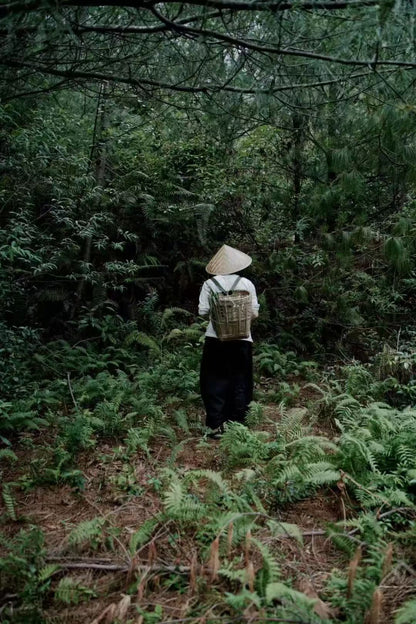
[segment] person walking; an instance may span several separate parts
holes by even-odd
[[[209,436],[215,438],[221,437],[224,423],[230,421],[244,422],[248,407],[253,397],[252,337],[250,328],[245,336],[235,339],[220,339],[214,327],[212,315],[212,299],[224,293],[241,291],[249,294],[251,299],[251,316],[248,320],[248,327],[252,318],[258,317],[259,305],[254,284],[248,279],[237,274],[251,264],[252,258],[246,254],[228,245],[223,245],[206,266],[206,271],[215,277],[206,280],[201,289],[198,308],[200,316],[210,316],[210,321],[206,331],[200,371],[200,389],[206,412],[206,426],[211,430]]]

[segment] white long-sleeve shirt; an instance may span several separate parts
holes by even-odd
[[[199,300],[199,306],[198,311],[201,316],[207,316],[210,311],[209,299],[212,292],[221,292],[212,280],[206,280],[201,289]],[[237,285],[236,290],[243,290],[247,291],[251,294],[252,302],[252,308],[253,318],[258,317],[259,305],[254,284],[249,280],[247,278],[241,277]],[[237,277],[237,274],[232,274],[228,275],[216,275],[215,278],[223,288],[227,291],[231,289]],[[205,335],[207,337],[218,337],[210,319]],[[242,340],[253,342],[251,332],[248,338],[243,338]]]

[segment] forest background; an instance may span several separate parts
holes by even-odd
[[[279,2],[220,0],[156,3],[77,0],[53,3],[35,0],[0,4],[0,197],[0,413],[3,508],[0,569],[0,614],[6,622],[92,621],[102,610],[102,621],[253,621],[416,622],[414,564],[416,456],[415,366],[416,226],[415,10],[411,2]],[[261,316],[255,327],[256,397],[247,427],[231,426],[216,451],[204,438],[197,376],[205,323],[195,315],[206,262],[224,241],[254,257],[248,273],[259,293]],[[327,506],[318,530],[332,542],[321,579],[310,562],[305,568],[286,567],[282,561],[300,555],[274,550],[268,540],[295,539],[303,550],[308,533],[293,505],[309,500]],[[63,487],[76,507],[89,495],[92,513],[50,531],[34,501],[48,507]],[[167,542],[175,552],[174,562],[163,567],[153,549],[157,540],[168,562]],[[133,515],[112,521],[108,499]],[[206,459],[198,465],[189,459],[188,439]],[[67,576],[76,552],[86,570]],[[298,586],[300,577],[316,579],[313,590]],[[168,603],[174,593],[184,595],[170,615]],[[152,499],[149,515],[138,511]],[[122,581],[110,566],[121,565]],[[150,569],[143,574],[141,555]]]

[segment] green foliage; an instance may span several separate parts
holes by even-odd
[[[280,522],[276,512],[319,491],[328,496],[346,487],[354,518],[328,527],[330,541],[352,558],[359,539],[364,553],[350,597],[345,569],[335,571],[326,589],[328,601],[341,609],[334,621],[363,622],[374,588],[380,585],[386,541],[409,523],[396,512],[383,521],[384,510],[414,506],[416,474],[415,383],[416,363],[413,324],[416,290],[414,109],[405,100],[412,82],[407,71],[388,74],[388,86],[374,70],[353,78],[357,95],[345,98],[344,84],[353,74],[341,74],[338,84],[322,60],[307,59],[311,80],[327,82],[320,90],[290,89],[279,98],[273,89],[283,84],[275,63],[254,53],[242,62],[241,50],[227,49],[226,55],[209,54],[210,72],[198,55],[218,43],[191,36],[183,66],[183,44],[177,31],[167,59],[155,45],[144,44],[134,76],[168,67],[175,84],[185,85],[188,62],[195,80],[209,86],[212,79],[247,90],[256,66],[256,94],[201,94],[196,107],[187,94],[130,97],[114,84],[99,102],[72,85],[68,95],[57,92],[6,101],[0,108],[1,229],[0,234],[0,422],[1,458],[4,474],[21,469],[15,458],[32,454],[30,466],[2,485],[3,519],[15,531],[24,520],[17,488],[69,485],[79,491],[87,482],[78,465],[104,445],[109,458],[122,464],[102,484],[118,502],[150,492],[162,498],[163,511],[133,530],[128,547],[133,556],[163,528],[172,546],[194,540],[204,558],[218,535],[221,563],[218,586],[206,587],[190,605],[191,617],[203,617],[209,602],[213,621],[219,614],[238,618],[262,610],[259,617],[319,621],[310,598],[295,590],[273,548],[274,540],[303,538],[296,524]],[[229,423],[218,447],[202,440],[197,453],[205,448],[210,469],[192,470],[177,459],[187,456],[202,415],[197,375],[206,323],[195,318],[197,297],[207,259],[222,241],[242,248],[254,257],[248,273],[258,287],[261,317],[253,324],[255,369],[259,401],[251,404],[246,424]],[[411,46],[407,14],[383,5],[344,22],[355,26],[334,38],[333,19],[292,8],[280,25],[278,12],[233,13],[226,25],[253,38],[280,42],[288,50],[309,39],[326,55],[397,58],[392,41]],[[32,530],[2,542],[0,566],[1,595],[20,594],[12,607],[0,605],[5,621],[40,622],[53,591],[57,604],[66,609],[94,597],[94,591],[72,576],[53,582],[57,567],[45,565],[43,540]],[[62,28],[74,9],[54,7],[53,19],[33,10],[20,15],[18,6],[6,18],[5,56],[25,39],[25,55],[30,59],[32,27],[36,30],[36,59],[42,57],[42,43],[63,19],[51,52],[63,42],[69,55],[78,48],[71,29]],[[100,516],[74,526],[67,540],[71,548],[98,552],[119,545],[109,519]],[[6,76],[9,89],[43,90],[50,82],[33,72]],[[93,34],[104,59],[131,45],[125,58],[136,59],[128,32],[119,46],[102,47],[102,33]],[[101,7],[87,16],[87,27],[104,11],[105,22],[127,25],[126,18]],[[243,552],[249,530],[257,556],[254,580]],[[163,620],[162,607],[138,610],[148,624]],[[412,621],[412,601],[397,613],[397,624]],[[137,459],[152,467],[141,481],[136,478]],[[184,590],[188,581],[173,574],[166,584]],[[280,404],[271,422],[262,402]],[[95,124],[99,109],[107,116],[104,133]],[[82,56],[87,66],[95,49],[83,43]],[[333,440],[313,432],[322,426],[333,429]],[[311,412],[299,407],[319,395]],[[146,10],[146,29],[157,19]],[[286,87],[299,74],[294,63]],[[176,19],[172,8],[165,6],[165,17]],[[215,16],[203,14],[214,31]],[[399,539],[414,540],[411,528]],[[161,461],[171,469],[154,473]],[[326,368],[321,381],[316,360]],[[13,31],[27,27],[23,39]],[[377,25],[373,40],[370,25]]]
[[[382,589],[384,577],[389,574],[394,564],[392,557],[392,543],[385,540],[392,538],[391,526],[378,518],[376,514],[372,515],[367,513],[352,521],[358,535],[365,541],[358,548],[355,534],[353,539],[344,532],[341,526],[330,528],[329,536],[338,546],[347,552],[351,560],[349,566],[344,570],[334,569],[331,575],[326,590],[332,604],[341,610],[341,618],[350,623],[363,620],[371,605],[374,592],[378,588]]]
[[[267,603],[271,602],[270,595],[270,587],[281,578],[281,574],[279,566],[274,557],[267,546],[254,538],[253,542],[260,552],[263,560],[262,565],[257,575],[256,582],[257,590],[260,596],[265,599]]]
[[[4,461],[6,460],[10,462],[14,462],[18,461],[18,459],[16,455],[11,449],[7,448],[0,450],[0,461]]]
[[[355,491],[361,503],[368,506],[377,505],[381,495],[384,500],[389,500],[392,505],[411,504],[409,499],[412,489],[412,471],[415,466],[416,438],[416,412],[411,407],[401,411],[384,404],[375,403],[363,408],[356,404],[353,412],[339,412],[340,418],[338,424],[342,432],[339,443],[340,449],[340,464],[342,468],[358,478],[368,491]]]
[[[412,624],[416,619],[416,600],[409,600],[397,611],[395,617],[394,624]]]
[[[92,549],[96,549],[100,545],[104,538],[105,533],[104,528],[106,522],[104,518],[97,517],[92,519],[81,522],[78,526],[73,529],[69,535],[68,540],[69,545],[76,547],[82,547],[88,544]]]
[[[160,354],[160,347],[155,339],[145,333],[135,330],[126,337],[125,343],[127,347],[133,344],[137,344],[147,348],[153,353],[157,355]]]
[[[27,386],[31,383],[33,374],[32,370],[34,364],[33,357],[39,347],[40,338],[40,334],[39,330],[29,327],[9,327],[0,319],[0,368],[2,372],[0,379],[0,394],[4,400],[10,399],[23,394]],[[3,420],[0,414],[0,422]]]
[[[2,487],[2,496],[7,513],[11,520],[16,521],[17,519],[15,507],[15,501],[9,484],[5,483]]]
[[[239,422],[231,422],[226,426],[226,430],[221,439],[220,446],[226,457],[228,465],[252,465],[269,457],[270,453],[270,449],[266,441],[268,436],[263,432],[253,432]]]
[[[409,252],[402,239],[397,237],[392,237],[385,240],[384,251],[386,258],[391,266],[400,274],[409,272],[410,264]]]
[[[81,580],[67,576],[59,581],[54,593],[54,597],[56,601],[69,605],[76,605],[83,601],[84,601],[96,596],[96,593],[91,589],[83,585],[80,581]]]
[[[266,599],[267,603],[271,603],[275,600],[281,600],[284,602],[289,601],[293,604],[297,605],[298,608],[306,608],[312,613],[315,601],[307,598],[305,595],[300,592],[295,590],[280,582],[272,582],[267,585],[266,590]]]
[[[206,506],[199,500],[197,496],[189,494],[185,491],[182,483],[174,476],[164,495],[164,504],[168,517],[186,523],[192,523],[202,519],[207,513]]]
[[[36,624],[42,622],[42,608],[51,584],[51,569],[45,569],[44,558],[45,554],[44,537],[42,531],[37,527],[32,526],[25,530],[21,530],[12,540],[0,533],[0,543],[2,547],[2,555],[0,559],[0,591],[2,595],[18,593],[19,601],[16,605],[6,603],[2,609],[2,616],[5,622],[26,622]]]
[[[142,526],[132,535],[130,540],[129,549],[132,555],[134,555],[140,547],[144,545],[149,540],[155,529],[158,525],[160,523],[160,519],[156,517],[157,518],[152,518],[144,522]]]
[[[48,422],[43,418],[39,417],[34,410],[28,409],[29,406],[27,402],[22,400],[13,402],[7,402],[0,400],[0,434],[2,441],[8,443],[7,438],[4,438],[2,434],[9,436],[15,435],[26,430],[32,431],[39,430],[41,426],[45,426]]]
[[[281,352],[277,345],[269,344],[263,344],[257,350],[255,358],[256,365],[261,373],[277,379],[285,380],[287,376],[291,374],[304,376],[307,380],[309,378],[317,364],[311,361],[298,361],[296,355],[293,351]]]
[[[247,426],[252,427],[259,426],[262,421],[264,417],[264,410],[262,405],[258,402],[252,401],[250,404],[248,414],[247,412],[246,420]]]

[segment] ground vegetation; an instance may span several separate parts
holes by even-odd
[[[416,173],[414,77],[415,15],[411,2],[197,2],[74,2],[1,2],[0,7],[0,483],[0,620],[9,623],[244,623],[255,622],[407,624],[415,623],[416,361],[414,311],[416,292]],[[198,384],[198,371],[206,322],[195,314],[206,262],[224,241],[249,253],[254,261],[247,273],[257,286],[262,311],[254,328],[255,394],[246,425],[230,424],[219,442],[207,439]]]

